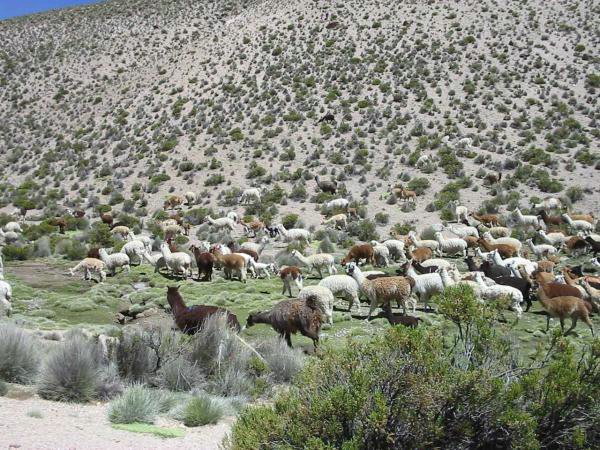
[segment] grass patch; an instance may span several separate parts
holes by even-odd
[[[223,417],[223,407],[216,401],[205,394],[201,394],[191,399],[184,410],[183,419],[184,424],[189,427],[195,427],[210,424],[215,424]]]
[[[151,434],[161,438],[176,438],[185,436],[185,431],[181,429],[175,428],[168,428],[160,427],[143,423],[133,423],[129,424],[111,424],[114,429],[138,433]]]

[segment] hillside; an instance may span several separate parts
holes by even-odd
[[[112,0],[105,3],[0,22],[0,148],[0,204],[12,212],[12,204],[52,212],[54,205],[92,207],[102,202],[134,209],[128,199],[143,200],[140,217],[157,208],[169,192],[197,191],[208,206],[232,206],[236,188],[279,185],[287,194],[278,212],[315,210],[315,174],[344,182],[350,197],[367,204],[369,215],[387,212],[391,223],[438,218],[457,189],[440,196],[442,187],[462,177],[461,200],[470,207],[491,210],[530,205],[530,197],[553,194],[579,201],[575,209],[598,212],[598,90],[600,86],[597,46],[600,7],[593,1],[516,1],[388,2],[372,0],[352,1],[191,1]],[[425,177],[409,186],[425,188],[415,206],[391,207],[380,197],[390,184]],[[484,188],[485,174],[503,172],[503,187]],[[420,155],[434,155],[438,160],[415,167]],[[472,149],[456,145],[463,137],[472,137]],[[335,122],[316,124],[328,112],[334,114]],[[302,217],[307,224],[320,222],[316,214]]]

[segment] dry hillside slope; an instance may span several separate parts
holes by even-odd
[[[367,203],[370,214],[385,211],[393,222],[442,216],[450,198],[458,196],[472,208],[500,209],[531,205],[529,197],[553,194],[579,201],[575,209],[597,212],[598,122],[598,35],[600,7],[596,1],[356,1],[273,1],[113,0],[106,3],[0,22],[0,166],[0,206],[40,209],[68,205],[85,207],[145,198],[149,212],[159,206],[169,192],[197,191],[207,206],[231,206],[237,189],[252,186],[281,186],[287,198],[279,212],[296,210],[316,201],[314,175],[343,182],[351,198]],[[400,181],[419,191],[415,213],[412,206],[388,206],[380,195]],[[502,187],[484,187],[486,173],[503,172]],[[326,112],[335,115],[332,122],[316,123]],[[415,164],[421,155],[433,155],[434,161]],[[464,137],[472,137],[472,147],[457,144]],[[303,217],[307,223],[318,222],[317,215]],[[459,184],[439,194],[443,187],[458,180]]]

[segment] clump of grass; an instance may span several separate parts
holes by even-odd
[[[119,397],[112,402],[109,408],[108,417],[111,423],[122,424],[144,423],[149,424],[153,423],[160,410],[161,406],[156,392],[147,388],[140,384],[137,384],[130,387]]]
[[[176,355],[178,356],[168,358],[161,366],[157,372],[155,379],[156,385],[162,388],[177,392],[189,391],[194,388],[199,387],[205,382],[205,378],[199,368],[195,363],[191,362],[183,355]]]
[[[41,419],[43,416],[42,412],[36,409],[35,409],[27,412],[27,416],[29,417]]]
[[[199,394],[191,399],[188,403],[183,413],[183,421],[186,426],[193,427],[211,424],[216,424],[222,417],[224,412],[221,404],[206,394]]]
[[[75,334],[67,340],[50,355],[43,367],[37,393],[43,398],[50,400],[72,402],[87,402],[95,398],[102,384],[102,373],[99,356],[95,346],[82,335]]]
[[[266,362],[275,380],[283,382],[289,382],[303,367],[305,363],[305,357],[300,349],[288,347],[284,340],[275,337],[262,343],[259,350]]]
[[[8,382],[23,383],[28,383],[32,381],[38,373],[39,367],[39,355],[37,349],[38,343],[28,334],[22,330],[12,325],[0,325],[0,378]]]

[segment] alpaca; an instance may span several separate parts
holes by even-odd
[[[304,300],[296,299],[290,299],[281,301],[265,312],[256,312],[249,315],[247,321],[247,327],[262,323],[271,325],[286,341],[289,347],[292,347],[291,335],[299,331],[303,335],[312,339],[314,348],[316,351],[319,340],[319,334],[322,322],[322,314],[315,296],[310,296]]]
[[[119,267],[124,271],[130,274],[130,260],[127,254],[118,252],[119,253],[108,254],[105,248],[99,248],[99,254],[100,258],[110,272],[113,277],[116,272],[116,268]]]
[[[593,337],[594,332],[592,323],[589,318],[589,313],[582,299],[572,296],[563,296],[551,298],[547,295],[544,289],[541,286],[538,290],[538,297],[541,304],[547,313],[547,322],[546,333],[549,329],[550,317],[559,318],[561,329],[564,335],[570,333],[575,327],[579,318],[589,326]],[[564,318],[571,317],[571,327],[564,333]]]
[[[323,181],[319,179],[319,176],[315,176],[315,180],[318,187],[321,191],[329,193],[333,195],[337,194],[337,182],[333,181]]]
[[[303,287],[303,277],[301,271],[298,267],[292,266],[282,268],[279,272],[279,275],[283,283],[283,288],[282,295],[284,295],[286,290],[288,291],[290,297],[292,297],[291,286],[293,281],[299,291],[301,291]]]
[[[325,253],[319,253],[312,255],[304,256],[297,250],[292,250],[291,257],[301,265],[305,267],[309,273],[316,268],[319,278],[323,279],[322,270],[326,269],[329,275],[336,274],[337,272],[335,265],[334,257],[332,255]]]
[[[361,259],[365,259],[367,264],[375,265],[375,260],[373,247],[369,244],[361,244],[359,245],[354,245],[349,251],[346,256],[342,259],[341,264],[343,266],[352,261],[359,263]]]
[[[161,252],[165,262],[167,268],[174,274],[182,274],[185,279],[189,276],[192,276],[192,268],[191,270],[192,261],[190,255],[186,253],[182,252],[172,252],[169,247],[168,243],[164,242],[161,246]]]
[[[105,273],[106,265],[101,260],[94,258],[85,258],[74,267],[69,270],[71,276],[74,276],[75,273],[81,270],[85,271],[84,272],[84,280],[91,279],[91,274],[96,274],[100,277],[100,282],[104,282],[106,279],[106,271]]]
[[[223,308],[205,305],[196,305],[187,307],[179,291],[179,286],[173,287],[167,286],[167,300],[170,306],[174,319],[176,325],[183,333],[191,335],[197,333],[208,318],[216,314],[223,314],[226,318],[227,325],[237,332],[241,331],[241,327],[235,314]]]
[[[243,191],[240,198],[240,203],[243,204],[249,204],[252,202],[259,203],[261,200],[261,193],[259,189],[257,188],[248,188]]]
[[[198,279],[200,279],[201,275],[204,274],[202,281],[211,281],[212,277],[213,268],[215,259],[213,255],[209,252],[204,251],[197,246],[191,244],[190,250],[194,256],[198,270]]]
[[[231,218],[225,217],[214,219],[208,214],[204,220],[209,223],[211,227],[213,227],[219,230],[228,229],[234,232],[235,226],[235,222]]]

